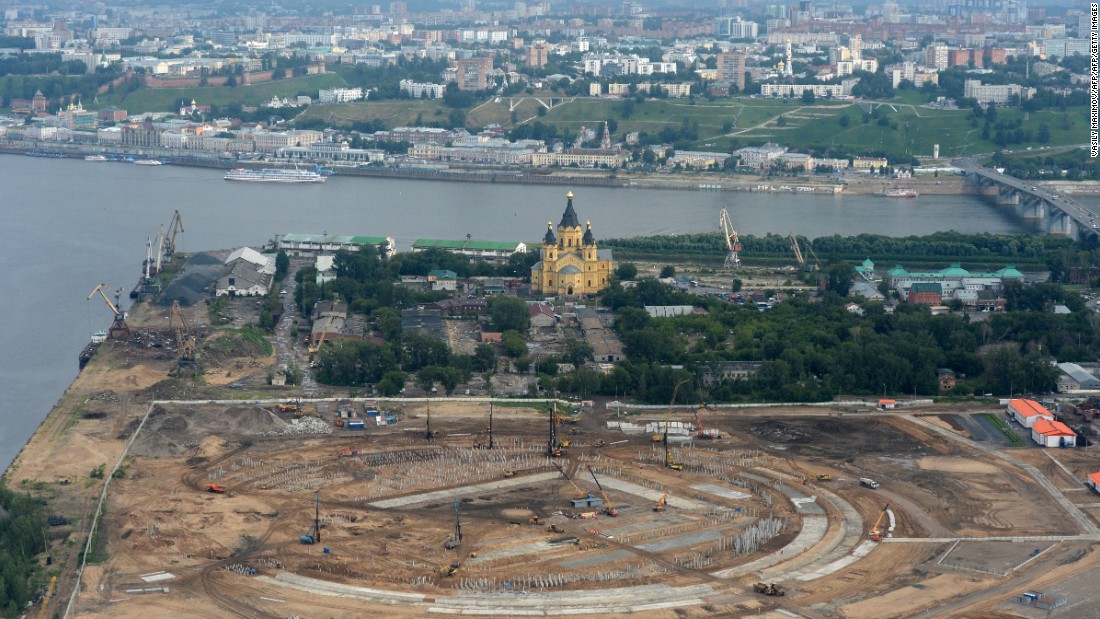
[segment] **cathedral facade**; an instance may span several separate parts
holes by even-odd
[[[567,205],[555,234],[552,222],[548,222],[542,252],[542,260],[534,265],[531,272],[531,289],[533,294],[568,296],[593,294],[608,287],[613,267],[612,253],[610,249],[598,249],[589,221],[583,230],[573,206],[573,195],[570,191],[567,195]]]

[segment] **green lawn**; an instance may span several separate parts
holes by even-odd
[[[181,101],[194,99],[200,105],[225,105],[235,103],[247,105],[258,105],[271,100],[272,96],[291,97],[301,94],[316,98],[319,90],[347,86],[343,78],[335,74],[325,74],[280,80],[245,86],[229,87],[222,86],[191,88],[143,88],[127,93],[123,87],[110,94],[98,97],[100,107],[113,105],[127,109],[133,115],[149,112],[160,112],[176,110]]]

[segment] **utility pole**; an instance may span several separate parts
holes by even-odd
[[[493,421],[493,404],[492,399],[490,399],[489,406],[489,425],[488,429],[489,435],[488,449],[494,449]]]

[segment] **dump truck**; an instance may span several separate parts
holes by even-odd
[[[758,582],[753,585],[753,590],[757,593],[769,596],[784,596],[785,592],[781,586],[773,583],[769,584],[768,583]]]
[[[859,482],[860,486],[865,487],[871,489],[876,489],[879,487],[879,483],[872,479],[864,477],[865,478],[860,478]]]

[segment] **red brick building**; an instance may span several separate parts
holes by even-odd
[[[942,304],[942,286],[938,283],[914,283],[910,290],[908,298],[909,302],[913,304],[921,304],[935,306]]]

